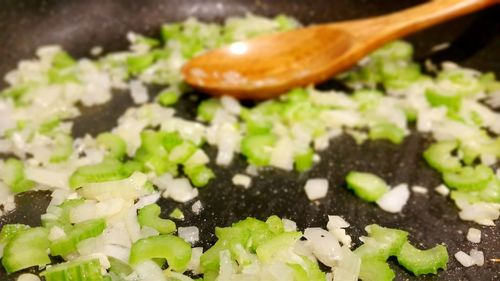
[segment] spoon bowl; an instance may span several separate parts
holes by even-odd
[[[207,52],[193,59],[183,66],[182,72],[187,83],[200,90],[215,96],[228,95],[241,99],[265,99],[275,97],[293,88],[322,82],[347,69],[375,49],[390,41],[458,16],[473,12],[498,3],[500,0],[435,0],[422,5],[389,15],[367,19],[319,25],[264,36],[245,41],[237,42],[225,47]]]

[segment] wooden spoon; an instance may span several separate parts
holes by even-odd
[[[274,97],[294,87],[310,85],[329,79],[334,75],[349,68],[366,55],[375,49],[390,41],[459,16],[473,12],[498,3],[500,0],[436,0],[405,10],[384,16],[336,23],[317,25],[286,32],[273,34],[235,43],[223,48],[212,50],[192,59],[182,69],[185,80],[196,88],[213,95],[228,95],[241,99],[265,99]]]

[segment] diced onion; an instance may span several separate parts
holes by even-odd
[[[179,227],[178,230],[178,236],[182,238],[187,242],[188,242],[192,244],[198,241],[199,239],[199,230],[198,228],[194,226],[189,226],[191,227]]]
[[[467,235],[467,240],[474,243],[480,243],[481,239],[481,230],[474,228],[469,228]]]
[[[396,213],[401,212],[403,208],[406,204],[410,196],[410,193],[407,184],[400,184],[384,194],[380,199],[376,201],[380,208],[381,208],[385,211],[392,213]]]
[[[311,201],[314,200],[320,199],[325,197],[328,191],[328,180],[326,179],[319,178],[315,179],[309,179],[306,183],[304,188],[307,196]]]
[[[233,184],[238,185],[239,185],[245,188],[249,188],[251,184],[251,178],[248,176],[241,174],[236,174],[232,179]]]

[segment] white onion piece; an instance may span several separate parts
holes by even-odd
[[[306,183],[304,188],[307,196],[311,201],[323,198],[327,195],[328,189],[328,180],[326,179],[318,178],[316,179],[309,179]]]
[[[148,260],[134,267],[136,273],[138,274],[139,280],[144,281],[166,281],[166,277],[164,275],[162,270],[157,264],[152,261]]]
[[[178,231],[178,236],[183,239],[187,242],[193,244],[199,240],[199,229],[195,226],[191,226],[189,227],[179,227],[177,231]]]
[[[481,239],[481,230],[474,228],[469,228],[467,235],[467,240],[474,243],[480,243]]]
[[[470,257],[473,259],[475,265],[479,266],[483,266],[484,264],[484,253],[481,251],[476,250],[478,249],[471,249],[470,253]]]
[[[239,114],[241,110],[241,106],[238,100],[237,101],[234,97],[228,96],[223,96],[220,100],[221,103],[224,109],[231,113],[235,115],[237,115]]]
[[[380,208],[388,212],[392,213],[396,213],[401,212],[403,208],[406,204],[410,196],[410,193],[407,184],[400,184],[393,188],[382,196],[381,198],[376,201]]]
[[[435,188],[435,191],[440,194],[444,196],[447,196],[450,192],[450,190],[443,184],[441,184]]]
[[[200,214],[203,208],[203,206],[200,200],[197,200],[191,207],[191,209],[196,215]]]
[[[287,219],[283,218],[282,220],[285,232],[290,232],[297,231],[297,225],[294,221]]]
[[[23,273],[25,274],[21,274],[17,279],[17,281],[40,281],[41,279],[36,275],[28,273]]]
[[[454,254],[455,257],[460,264],[465,267],[469,267],[475,264],[475,260],[470,256],[464,252],[462,251],[460,251]]]
[[[270,165],[284,170],[291,171],[293,167],[294,160],[292,146],[293,148],[293,143],[289,137],[283,137],[278,140],[274,148],[272,149],[270,161]]]
[[[334,215],[332,216],[329,215],[328,218],[329,220],[327,224],[327,229],[329,230],[337,228],[346,228],[350,226],[350,225],[346,220],[339,216]]]
[[[428,189],[424,187],[420,186],[419,186],[415,185],[417,186],[412,186],[412,188],[411,188],[414,193],[425,194],[429,193],[428,192]]]
[[[324,264],[331,267],[335,266],[337,262],[341,257],[341,248],[339,243],[331,233],[323,229],[319,228],[307,228],[304,232],[304,237],[308,240],[309,244],[312,248],[313,255]]]
[[[251,183],[251,178],[248,176],[241,174],[237,174],[233,176],[232,181],[234,185],[238,185],[243,187],[246,189],[250,187]]]
[[[203,248],[201,247],[194,247],[196,248],[192,248],[192,253],[190,261],[187,266],[187,270],[189,270],[193,272],[195,274],[199,274],[200,272],[200,258],[203,253]]]
[[[91,199],[104,200],[115,198],[120,198],[126,200],[133,200],[137,199],[146,192],[143,189],[143,187],[146,183],[148,179],[146,175],[140,172],[134,172],[130,177],[125,179],[114,181],[102,182],[86,184],[79,190],[83,197]]]
[[[170,198],[169,197],[178,202],[185,202],[189,201],[198,196],[198,190],[192,187],[188,179],[183,178],[175,179],[168,173],[167,173],[159,177],[151,180],[159,189],[164,191],[162,196],[166,198]]]
[[[27,166],[25,170],[26,179],[27,178],[40,184],[46,185],[46,186],[59,188],[64,189],[69,189],[68,179],[73,172],[72,170],[62,169],[58,169],[58,171],[50,170],[46,168]]]
[[[50,229],[49,233],[48,238],[50,241],[54,241],[61,238],[65,237],[66,235],[65,231],[61,228],[57,226],[54,226]]]
[[[141,209],[146,206],[152,204],[156,203],[159,199],[160,198],[160,194],[158,192],[154,192],[154,193],[142,197],[135,203],[135,207],[138,209]]]
[[[147,102],[149,98],[148,95],[147,89],[141,81],[137,80],[131,80],[129,84],[131,96],[135,104],[142,104]]]

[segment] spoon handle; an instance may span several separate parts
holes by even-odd
[[[368,39],[372,38],[377,41],[387,42],[418,31],[445,21],[454,18],[480,10],[488,6],[499,4],[500,0],[434,0],[415,7],[400,11],[388,15],[362,20],[344,22],[355,31],[353,35]],[[343,23],[331,25],[337,27]]]

